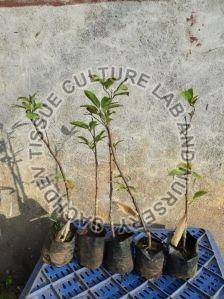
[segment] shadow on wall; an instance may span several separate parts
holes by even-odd
[[[39,257],[46,233],[49,228],[51,222],[47,219],[38,217],[45,215],[46,211],[34,200],[27,197],[20,171],[19,164],[21,161],[17,160],[17,156],[18,152],[15,152],[12,144],[13,134],[16,128],[24,124],[17,123],[12,128],[11,132],[4,133],[4,137],[0,137],[0,163],[6,167],[7,171],[6,181],[9,181],[9,186],[0,186],[0,208],[4,203],[4,201],[8,201],[12,199],[17,202],[20,215],[12,218],[6,218],[0,211],[0,246],[1,250],[0,259],[0,279],[4,280],[7,275],[12,275],[15,283],[18,284],[24,284],[34,267]],[[0,132],[3,132],[3,124],[0,123]],[[39,218],[38,220],[30,221],[35,218]]]

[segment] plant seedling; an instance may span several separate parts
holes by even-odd
[[[93,152],[95,163],[95,201],[94,220],[96,220],[97,219],[98,209],[98,161],[97,146],[99,142],[103,140],[106,136],[104,135],[105,131],[106,130],[101,130],[100,132],[96,133],[96,128],[98,125],[97,121],[93,120],[92,114],[90,111],[91,118],[91,122],[87,123],[83,121],[72,121],[71,124],[76,127],[78,127],[84,130],[85,131],[87,131],[90,136],[90,139],[87,139],[85,136],[81,135],[77,137],[80,139],[80,143],[84,144],[85,145]]]
[[[126,190],[131,198],[133,204],[136,210],[139,220],[145,231],[148,237],[149,243],[149,249],[151,246],[151,235],[147,228],[145,221],[139,208],[133,192],[135,188],[129,184],[129,179],[123,173],[116,156],[116,149],[118,145],[123,140],[114,141],[112,135],[110,125],[111,127],[112,117],[116,112],[116,109],[123,106],[117,101],[117,97],[124,96],[128,96],[129,94],[128,87],[126,83],[127,79],[124,80],[119,83],[118,86],[113,89],[112,88],[117,81],[116,78],[112,78],[102,79],[97,75],[90,75],[91,82],[97,82],[101,87],[105,95],[100,100],[92,91],[86,90],[84,91],[86,96],[90,102],[90,103],[80,106],[85,108],[88,115],[92,117],[97,123],[103,126],[107,134],[108,139],[109,157],[110,186],[109,196],[110,202],[110,221],[113,235],[114,237],[114,231],[112,217],[112,208],[113,186],[114,182],[113,179],[112,163],[114,163],[119,173],[119,177],[123,182],[115,182],[118,190]],[[89,130],[87,124],[81,123],[81,126],[85,126],[87,130]],[[123,206],[123,210],[128,211],[126,207],[120,203],[120,206]],[[85,142],[88,146],[87,140],[81,138]]]
[[[188,131],[189,127],[191,126],[191,122],[193,117],[195,113],[195,105],[198,99],[198,96],[195,96],[192,88],[182,92],[181,95],[191,108],[191,111],[188,113],[189,119],[187,123],[187,118],[185,115],[185,126],[186,128],[184,132],[186,143],[186,163],[180,163],[173,169],[169,173],[170,176],[185,176],[185,209],[184,216],[180,220],[178,224],[174,234],[171,240],[171,244],[176,248],[183,236],[183,244],[184,250],[186,245],[187,228],[188,214],[188,207],[193,201],[202,196],[206,194],[207,192],[203,190],[196,191],[189,200],[189,181],[191,177],[195,180],[199,180],[202,178],[200,174],[193,170],[193,166],[189,161],[188,153],[189,154]]]
[[[69,214],[70,204],[71,202],[69,194],[69,190],[74,188],[74,182],[71,180],[66,178],[66,176],[60,161],[59,160],[53,150],[49,141],[48,136],[46,130],[44,133],[39,129],[38,124],[38,120],[41,120],[41,117],[39,113],[40,109],[44,107],[45,104],[37,99],[36,96],[36,92],[34,95],[27,97],[20,97],[16,100],[21,103],[20,104],[16,104],[15,107],[22,109],[25,113],[26,118],[30,120],[36,131],[41,141],[44,143],[58,167],[60,172],[56,175],[58,179],[62,179],[66,191],[66,195],[68,204],[68,216],[69,220],[68,221],[57,234],[56,238],[59,242],[63,242],[67,240],[66,239],[70,229],[69,229],[71,221]]]

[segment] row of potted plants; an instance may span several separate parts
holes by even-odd
[[[44,261],[59,266],[68,262],[73,258],[73,251],[76,246],[76,255],[80,264],[89,268],[95,268],[103,264],[110,271],[114,273],[125,273],[133,269],[133,263],[131,247],[133,232],[127,232],[119,235],[113,223],[113,209],[115,205],[123,213],[130,214],[138,219],[144,235],[134,246],[134,257],[135,269],[146,278],[156,277],[162,273],[164,263],[163,244],[153,238],[141,212],[136,197],[136,188],[132,185],[130,177],[124,174],[117,157],[117,148],[122,140],[114,140],[112,133],[111,126],[116,109],[123,107],[117,99],[129,96],[129,90],[125,79],[120,82],[114,78],[101,78],[96,75],[90,75],[91,81],[99,84],[104,94],[101,99],[93,92],[85,89],[84,93],[88,102],[80,106],[84,109],[85,120],[75,120],[70,123],[83,132],[78,136],[80,143],[89,148],[93,155],[95,163],[95,191],[94,220],[86,226],[75,231],[72,224],[74,220],[70,214],[71,201],[70,190],[74,188],[74,182],[66,176],[64,169],[53,149],[45,130],[40,130],[41,117],[39,111],[44,107],[44,103],[36,99],[36,95],[17,98],[20,103],[17,107],[24,110],[26,116],[31,122],[39,138],[46,146],[59,169],[57,176],[63,182],[68,204],[67,218],[62,221],[55,220],[54,229],[50,236],[48,244],[43,247],[43,255]],[[190,199],[189,192],[189,186],[191,178],[197,180],[201,178],[193,169],[191,164],[187,159],[186,163],[179,163],[169,174],[173,176],[183,176],[185,181],[185,211],[174,233],[169,237],[165,251],[167,259],[166,264],[171,274],[185,279],[195,274],[197,262],[196,241],[187,232],[188,205],[206,192],[202,190],[197,191]],[[104,241],[106,233],[105,228],[101,229],[97,220],[99,212],[98,199],[98,169],[99,165],[98,156],[98,147],[107,139],[108,157],[109,189],[110,210],[109,214],[111,233]],[[184,99],[188,103],[191,110],[185,117],[186,128],[184,133],[188,152],[188,130],[195,112],[195,105],[198,98],[194,95],[193,90],[189,89],[181,93]],[[121,201],[113,200],[114,190],[123,190],[127,192],[131,201],[131,205],[125,204]]]

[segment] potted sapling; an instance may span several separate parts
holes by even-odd
[[[188,215],[189,205],[198,198],[206,194],[207,192],[203,190],[195,191],[193,187],[191,191],[190,189],[191,183],[194,187],[196,181],[201,179],[201,176],[196,172],[194,170],[192,165],[189,161],[189,142],[188,131],[191,125],[192,119],[195,113],[195,105],[198,99],[198,97],[194,95],[193,89],[191,89],[184,91],[181,94],[185,100],[189,105],[191,110],[185,118],[184,130],[180,133],[184,134],[184,137],[186,149],[186,162],[178,164],[178,165],[168,173],[172,176],[177,176],[185,180],[185,208],[183,217],[180,220],[174,232],[169,235],[168,239],[168,243],[166,249],[167,256],[166,263],[166,272],[171,275],[175,276],[182,279],[187,279],[194,276],[197,270],[198,255],[197,250],[197,241],[187,230]]]
[[[106,245],[104,264],[107,269],[113,272],[123,272],[132,268],[131,253],[130,243],[131,243],[130,234],[119,235],[117,230],[113,228],[112,214],[111,216],[112,206],[113,184],[112,161],[118,171],[118,175],[121,181],[119,184],[128,193],[135,208],[135,212],[145,233],[144,237],[141,238],[136,245],[135,268],[141,275],[147,278],[151,278],[160,275],[162,271],[164,259],[162,248],[162,245],[151,237],[151,234],[147,226],[140,210],[136,199],[134,195],[133,186],[131,186],[128,178],[124,174],[121,168],[115,152],[116,147],[119,141],[116,142],[113,138],[111,130],[112,115],[114,114],[116,109],[122,106],[117,100],[118,97],[125,95],[129,95],[128,88],[126,84],[126,79],[119,84],[114,90],[109,89],[115,84],[116,79],[114,78],[103,79],[96,75],[90,75],[91,80],[101,85],[105,93],[105,95],[100,101],[93,92],[84,91],[91,102],[91,105],[84,105],[88,112],[92,115],[94,119],[104,127],[108,137],[109,157],[110,161],[109,165],[110,177],[110,192],[109,196],[110,200],[110,221],[112,234],[109,241]],[[125,270],[125,265],[121,265],[121,260],[118,255],[126,256],[129,260],[127,268]],[[122,209],[126,211],[130,211],[130,207],[119,201],[119,204]]]
[[[126,80],[120,82],[116,88],[112,89],[117,80],[115,78],[111,78],[103,79],[96,75],[92,75],[90,78],[92,82],[97,82],[100,86],[104,94],[102,99],[94,102],[92,100],[92,104],[98,104],[96,110],[96,107],[92,107],[86,106],[87,111],[93,110],[96,121],[103,126],[107,133],[108,141],[109,170],[109,200],[110,204],[109,213],[109,218],[110,222],[111,232],[106,240],[105,247],[104,263],[104,267],[111,273],[118,273],[123,274],[129,272],[133,269],[133,261],[131,249],[131,245],[133,232],[131,231],[121,231],[113,225],[113,220],[112,216],[113,206],[114,181],[115,177],[120,177],[120,173],[114,177],[113,170],[114,159],[113,150],[115,154],[116,147],[121,141],[112,142],[113,141],[110,135],[108,135],[108,129],[110,124],[112,120],[111,115],[116,113],[115,109],[122,106],[117,102],[113,100],[119,96],[128,96],[129,94],[128,88],[125,82]],[[124,208],[124,204],[122,207]]]
[[[74,230],[71,225],[72,218],[69,216],[71,203],[70,194],[70,189],[74,189],[74,184],[73,180],[67,178],[61,163],[53,149],[48,137],[46,130],[41,130],[40,127],[43,126],[44,122],[41,118],[39,111],[43,108],[45,104],[37,99],[35,94],[28,97],[20,97],[16,100],[21,103],[15,105],[15,107],[23,110],[26,118],[30,121],[34,128],[34,135],[35,140],[40,140],[45,145],[51,156],[55,162],[58,168],[60,177],[64,185],[65,195],[66,193],[67,207],[68,209],[66,218],[65,216],[61,219],[54,219],[54,224],[48,240],[44,246],[42,253],[43,258],[44,262],[49,263],[55,266],[59,267],[71,261],[73,257],[74,249]]]
[[[106,234],[106,230],[104,226],[101,225],[98,220],[98,156],[97,147],[99,142],[103,140],[106,136],[104,134],[106,130],[100,130],[98,133],[97,130],[98,123],[94,119],[91,112],[90,114],[91,118],[90,122],[78,121],[72,121],[71,124],[76,127],[80,128],[89,134],[90,138],[83,135],[78,136],[80,142],[89,148],[93,154],[95,163],[95,198],[94,217],[92,221],[87,223],[84,227],[78,229],[76,233],[77,239],[77,244],[76,253],[78,261],[81,265],[91,269],[97,268],[102,264],[104,252],[104,238]],[[87,97],[91,97],[90,93],[86,91],[85,93]]]

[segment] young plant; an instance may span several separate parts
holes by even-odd
[[[192,88],[182,92],[181,95],[184,99],[191,107],[191,110],[188,114],[189,118],[187,121],[187,116],[185,116],[185,128],[184,133],[186,145],[186,163],[180,163],[173,169],[169,173],[170,176],[184,176],[185,180],[185,209],[184,216],[180,220],[178,224],[174,234],[172,238],[171,243],[176,248],[183,236],[183,243],[185,249],[186,241],[187,230],[188,214],[188,208],[189,204],[193,202],[196,199],[206,194],[206,191],[200,190],[195,192],[191,199],[189,199],[189,182],[191,177],[195,180],[201,180],[201,175],[194,171],[191,163],[189,163],[189,147],[188,130],[191,125],[192,119],[195,113],[195,105],[198,99],[198,96],[195,96]]]
[[[97,121],[93,121],[93,117],[91,117],[91,121],[88,123],[81,121],[72,121],[71,124],[76,127],[78,127],[86,131],[87,131],[90,136],[90,139],[88,139],[84,136],[82,135],[77,137],[82,141],[79,142],[87,146],[92,152],[94,156],[95,164],[95,204],[94,217],[95,221],[97,219],[98,211],[98,159],[97,148],[97,144],[105,138],[107,136],[104,136],[105,130],[102,130],[98,133],[96,133],[96,128],[98,125]],[[92,112],[90,115],[92,116]]]
[[[37,122],[37,121],[42,119],[39,113],[40,109],[44,107],[44,103],[36,99],[36,94],[33,95],[28,97],[20,97],[16,100],[21,103],[20,104],[16,104],[15,107],[22,109],[25,113],[26,118],[30,120],[36,131],[40,139],[45,145],[56,163],[60,171],[57,175],[63,181],[66,193],[66,196],[68,204],[68,218],[70,218],[69,214],[70,206],[71,202],[69,194],[69,189],[73,189],[74,185],[72,180],[67,179],[61,163],[54,152],[49,141],[48,136],[46,131],[43,133],[39,128]],[[65,241],[68,233],[71,220],[71,219],[69,219],[65,226],[61,229],[57,235],[56,239],[60,240],[61,242]]]
[[[133,186],[130,186],[128,179],[124,174],[120,166],[116,156],[116,147],[120,141],[115,142],[112,136],[111,129],[112,115],[116,113],[115,109],[123,106],[115,99],[120,96],[128,96],[129,94],[128,88],[126,83],[127,79],[121,81],[117,87],[112,90],[111,88],[117,80],[115,78],[111,78],[103,79],[96,75],[90,75],[91,82],[98,82],[103,89],[104,95],[101,100],[91,91],[85,90],[85,95],[89,100],[91,104],[82,105],[82,107],[86,108],[87,114],[88,114],[104,127],[108,137],[109,155],[110,182],[110,190],[109,194],[110,202],[110,220],[112,231],[113,233],[112,214],[113,179],[112,163],[113,161],[119,173],[119,177],[122,179],[122,183],[120,183],[120,187],[126,190],[131,198],[141,224],[143,227],[148,237],[148,247],[151,248],[151,235],[147,228],[145,221],[139,208],[137,202],[133,193]]]

